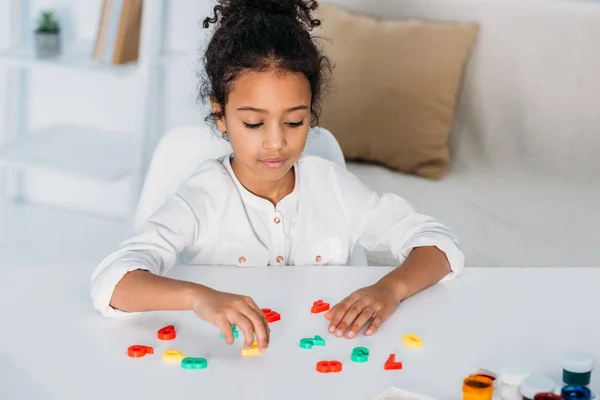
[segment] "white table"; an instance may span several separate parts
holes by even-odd
[[[241,339],[232,346],[225,345],[216,328],[198,319],[190,312],[157,312],[126,319],[104,319],[92,308],[87,282],[94,266],[83,266],[79,269],[48,265],[13,268],[5,266],[0,269],[0,399],[127,399],[161,400],[183,396],[201,399],[308,399],[369,400],[391,385],[442,399],[460,399],[462,379],[479,368],[495,369],[504,362],[522,362],[560,382],[560,361],[566,350],[577,349],[587,351],[600,361],[599,319],[595,306],[600,305],[600,269],[469,269],[457,280],[435,286],[404,302],[392,318],[372,337],[361,336],[353,340],[335,338],[326,332],[327,323],[322,316],[309,313],[313,300],[322,299],[334,303],[355,289],[373,283],[390,268],[327,267],[323,268],[282,267],[265,269],[183,266],[173,269],[173,277],[200,281],[216,288],[252,296],[259,305],[279,311],[283,320],[272,324],[272,344],[266,354],[251,359],[240,356]],[[208,358],[208,369],[191,371],[163,364],[161,354],[166,348],[176,348],[187,356]],[[343,372],[336,374],[321,374],[315,371],[316,361],[333,359],[343,361]],[[424,337],[425,347],[418,351],[406,349],[401,343],[401,336],[409,331]],[[133,344],[153,345],[156,354],[139,359],[128,358],[126,348]],[[354,346],[368,346],[372,355],[367,363],[357,365],[349,360]],[[176,324],[178,335],[174,342],[160,342],[156,337],[157,329],[169,324]],[[298,347],[299,339],[316,335],[325,337],[326,346],[305,350]],[[385,371],[382,364],[391,352],[405,363],[402,371]],[[600,370],[593,373],[592,389],[600,389]]]

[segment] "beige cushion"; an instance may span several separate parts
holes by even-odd
[[[324,101],[320,125],[332,132],[340,143],[346,159],[371,161],[385,165],[393,169],[416,174],[433,179],[440,179],[449,166],[449,140],[453,115],[464,68],[479,29],[477,23],[446,23],[418,20],[382,21],[355,14],[321,3],[316,14],[323,22],[318,32],[324,52],[334,64],[333,81],[328,97]]]

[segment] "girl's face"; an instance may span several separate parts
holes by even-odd
[[[220,131],[226,131],[234,153],[234,160],[241,168],[243,174],[251,179],[272,181],[282,179],[287,173],[304,151],[310,123],[311,92],[309,82],[303,74],[299,74],[271,70],[263,72],[244,72],[234,83],[225,108],[225,117],[216,123]]]

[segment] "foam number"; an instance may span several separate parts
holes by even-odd
[[[316,370],[321,373],[334,373],[341,372],[342,370],[342,363],[338,361],[319,361],[316,365]]]
[[[353,362],[362,363],[368,361],[369,354],[369,350],[367,348],[363,347],[355,347],[352,352],[351,359]]]
[[[170,325],[162,328],[158,331],[157,335],[160,340],[171,340],[175,339],[176,335],[176,331],[174,326]]]
[[[250,348],[246,349],[247,348],[243,348],[241,351],[241,355],[244,356],[254,356],[259,355],[261,354],[258,348],[258,345],[256,341],[254,341]]]
[[[323,302],[323,300],[318,300],[314,302],[313,301],[313,305],[311,309],[311,313],[316,314],[316,313],[320,313],[326,311],[330,309],[330,304],[328,303]]]
[[[410,348],[415,349],[419,349],[423,347],[423,339],[418,336],[419,335],[411,334],[409,333],[402,336],[402,341],[404,345]]]
[[[141,345],[134,345],[129,347],[127,352],[129,357],[134,358],[139,358],[143,357],[148,354],[154,354],[154,351],[152,347]]]
[[[260,310],[263,312],[263,313],[268,323],[272,323],[280,320],[281,318],[280,314],[276,312],[269,308],[264,308]]]
[[[323,346],[325,345],[325,341],[321,336],[317,335],[313,338],[304,338],[300,340],[300,347],[306,349],[310,349],[314,346]]]
[[[232,325],[231,328],[232,328],[232,332],[234,339],[237,339],[239,336],[239,334],[236,326],[234,325]],[[223,338],[225,338],[224,334],[221,333],[220,337]]]
[[[401,370],[403,366],[401,362],[396,362],[395,358],[395,354],[390,354],[384,365],[384,369],[387,370]]]
[[[171,363],[180,362],[185,358],[184,354],[177,350],[172,349],[168,349],[163,352],[162,359],[164,362]]]
[[[203,358],[196,358],[186,357],[188,358],[184,358],[181,362],[181,367],[184,369],[192,370],[197,369],[203,369],[207,368],[207,360]]]

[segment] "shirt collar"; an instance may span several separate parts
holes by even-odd
[[[228,156],[224,157],[223,164],[236,185],[244,203],[249,204],[256,208],[270,212],[284,208],[292,207],[296,205],[298,201],[299,185],[299,169],[298,162],[295,163],[293,167],[295,176],[295,183],[293,191],[286,196],[274,207],[271,202],[258,196],[257,196],[245,188],[234,173],[231,163],[232,153]]]

